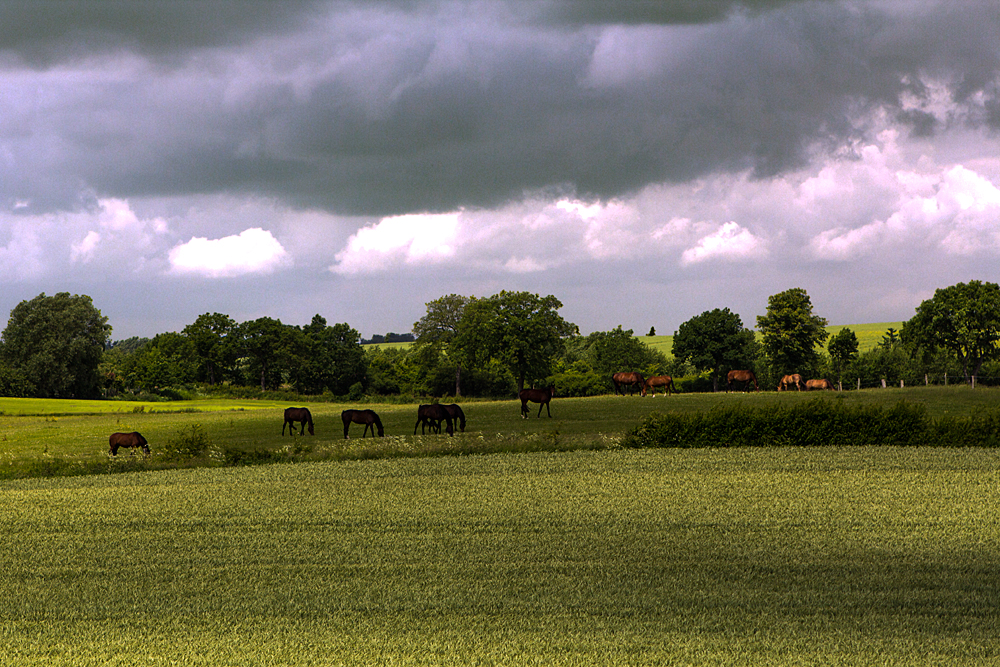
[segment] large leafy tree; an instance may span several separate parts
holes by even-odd
[[[92,398],[100,395],[102,384],[98,369],[111,332],[111,327],[89,296],[58,293],[49,297],[43,293],[29,301],[21,301],[11,312],[10,319],[0,342],[0,357],[9,368],[30,383],[33,395],[41,397],[59,397]]]
[[[418,350],[418,357],[438,360],[441,352],[448,355],[452,343],[458,334],[463,314],[471,298],[455,294],[449,294],[426,304],[427,313],[413,325],[413,331],[419,348],[431,347],[430,351],[423,349]],[[462,365],[455,359],[455,397],[461,396]],[[450,355],[456,357],[461,355]]]
[[[278,320],[267,317],[263,317],[240,324],[240,346],[246,366],[247,379],[252,382],[259,380],[261,390],[276,389],[280,387],[289,371],[301,364],[301,360],[304,353],[304,336],[300,330],[283,324]]]
[[[832,336],[828,345],[828,349],[834,369],[838,376],[838,380],[842,379],[842,375],[845,368],[858,357],[859,343],[856,335],[851,329],[844,327],[837,335]]]
[[[317,314],[302,330],[305,336],[305,349],[293,373],[293,380],[299,389],[308,393],[320,393],[326,390],[338,395],[348,394],[351,386],[364,380],[367,366],[360,333],[345,323],[328,325],[326,319]]]
[[[825,329],[828,320],[813,314],[813,305],[805,289],[793,288],[769,297],[766,315],[757,317],[757,329],[761,334],[763,351],[779,373],[802,372],[810,371],[818,364],[819,358],[817,347],[825,342],[830,335]]]
[[[485,368],[493,359],[508,368],[516,380],[518,390],[523,389],[526,382],[541,380],[550,375],[553,362],[564,348],[564,338],[578,333],[578,327],[562,318],[558,313],[563,304],[553,295],[543,297],[532,293],[503,291],[488,298],[471,298],[465,306],[454,343],[469,364]]]
[[[711,372],[713,388],[717,392],[720,378],[730,370],[750,368],[754,360],[756,344],[753,332],[745,328],[740,317],[727,308],[720,309],[716,308],[693,317],[680,325],[673,338],[672,349],[675,358],[691,364],[696,370]]]
[[[191,324],[185,327],[181,332],[194,344],[199,371],[199,379],[205,380],[214,385],[232,372],[237,352],[237,341],[239,328],[236,322],[227,315],[218,313],[206,313],[201,315]]]
[[[660,353],[647,346],[634,336],[633,330],[624,330],[621,325],[608,332],[594,332],[586,337],[586,358],[593,369],[606,379],[609,387],[611,374],[622,371],[639,371],[644,373],[659,372],[667,365],[667,359]]]
[[[997,284],[975,280],[936,290],[932,298],[924,301],[917,307],[915,316],[904,324],[900,335],[904,344],[926,350],[941,348],[953,353],[962,365],[964,376],[978,375],[984,361],[998,358],[998,342],[1000,338],[1000,288]]]

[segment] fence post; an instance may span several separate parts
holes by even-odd
[[[842,381],[839,380],[838,383],[838,391],[843,391],[843,388]]]
[[[883,379],[881,379],[881,385],[884,390],[886,387],[886,381],[883,377]]]
[[[900,387],[901,389],[904,388],[904,380],[901,379],[900,382]]]
[[[925,386],[928,386],[929,382],[928,380],[928,376],[925,372]]]
[[[945,372],[944,375],[944,386],[947,386],[948,382],[947,376],[947,372]]]
[[[860,390],[861,386],[861,381],[859,377],[857,380],[857,389]]]
[[[972,388],[975,389],[976,381],[976,377],[974,374],[972,377]]]

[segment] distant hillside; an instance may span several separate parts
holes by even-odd
[[[852,330],[858,338],[859,344],[859,351],[865,351],[876,347],[889,328],[893,328],[898,332],[902,326],[903,322],[888,322],[882,323],[833,325],[826,327],[827,332],[832,336],[837,334],[845,327]],[[661,335],[650,336],[640,335],[635,337],[650,347],[672,357],[673,336]]]

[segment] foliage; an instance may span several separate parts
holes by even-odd
[[[239,329],[236,322],[230,316],[219,313],[206,313],[201,315],[191,324],[185,327],[182,332],[194,345],[198,366],[198,380],[213,384],[234,377],[234,368],[238,352],[238,339]]]
[[[843,371],[858,355],[858,340],[856,335],[851,329],[844,327],[840,332],[831,337],[828,347],[829,352],[836,375],[840,380],[843,376]]]
[[[1000,337],[1000,285],[974,280],[936,290],[934,297],[921,303],[917,308],[916,315],[903,325],[901,337],[904,343],[913,347],[925,349],[943,348],[953,353],[961,363],[965,377],[979,374],[982,364],[986,361],[998,358]]]
[[[762,350],[778,374],[799,373],[809,376],[819,361],[817,346],[825,342],[829,335],[825,328],[828,322],[824,318],[814,315],[811,300],[803,288],[793,288],[769,297],[767,314],[757,317],[757,329],[761,334]]]
[[[626,433],[622,441],[623,447],[700,447],[795,446],[955,446],[1000,447],[1000,411],[984,412],[965,417],[945,416],[937,420],[930,418],[924,405],[902,401],[888,407],[875,405],[853,406],[839,400],[813,399],[807,402],[785,405],[776,404],[763,407],[743,405],[719,407],[702,413],[655,414],[646,418],[640,425]]]
[[[455,294],[449,294],[426,304],[427,310],[426,314],[412,326],[418,347],[430,347],[435,355],[440,352],[446,354],[451,351],[451,344],[459,333],[463,314],[471,298]],[[462,396],[463,372],[460,352],[450,356],[452,372],[450,378],[453,382],[454,396]],[[443,395],[438,393],[439,385],[435,382],[435,388],[430,391],[433,395]],[[449,388],[445,393],[451,393]]]
[[[576,325],[567,322],[557,312],[563,304],[552,295],[543,297],[526,292],[502,292],[487,298],[472,299],[466,304],[459,325],[459,330],[453,341],[461,357],[467,366],[483,368],[493,359],[507,367],[515,378],[519,390],[529,382],[543,381],[551,373],[554,361],[564,349],[564,338],[579,333]]]
[[[361,335],[346,323],[328,325],[325,319],[317,314],[308,326],[303,327],[304,340],[300,344],[300,349],[304,350],[290,374],[290,380],[298,391],[309,394],[316,394],[329,391],[337,395],[347,394],[353,385],[363,381],[366,375],[366,358],[360,343]],[[296,337],[298,330],[288,333],[292,338]]]
[[[675,358],[691,364],[697,371],[707,371],[711,374],[713,389],[717,391],[720,380],[729,370],[750,368],[756,356],[756,342],[753,332],[743,326],[741,318],[727,308],[721,309],[717,308],[694,317],[681,324],[673,338],[673,354]]]
[[[594,332],[587,336],[585,345],[586,357],[595,371],[604,377],[606,386],[611,389],[611,377],[614,373],[624,371],[637,371],[647,375],[653,375],[665,372],[668,361],[665,355],[648,347],[635,337],[631,329],[624,331],[620,325],[613,330],[606,332]]]
[[[204,455],[211,445],[211,441],[204,427],[198,423],[191,423],[178,430],[175,435],[157,448],[162,456],[169,460],[182,460],[195,458]]]
[[[0,360],[14,373],[22,388],[30,388],[35,396],[61,398],[93,398],[101,395],[102,381],[97,371],[112,330],[106,319],[86,295],[73,295],[63,292],[48,297],[43,293],[29,301],[21,301],[13,310],[0,342]]]

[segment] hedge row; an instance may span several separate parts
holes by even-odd
[[[984,412],[965,417],[930,418],[924,405],[901,401],[890,407],[848,405],[838,400],[816,399],[792,406],[723,406],[703,413],[681,414],[654,414],[626,433],[621,445],[632,448],[661,447],[820,446],[825,445],[848,446],[882,445],[887,446],[963,446],[1000,447],[1000,411]]]

